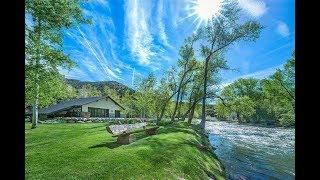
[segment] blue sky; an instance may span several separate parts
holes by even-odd
[[[191,13],[190,8],[195,0],[92,0],[83,5],[84,15],[92,19],[92,25],[85,25],[65,31],[64,51],[79,65],[70,71],[61,69],[61,73],[68,78],[90,81],[114,80],[132,87],[134,81],[138,78],[143,77],[152,71],[159,78],[163,76],[166,70],[177,62],[179,49],[184,39],[194,31],[198,24],[194,16],[188,17]],[[238,42],[228,49],[226,56],[229,66],[238,71],[225,71],[221,73],[221,85],[225,85],[241,77],[250,77],[263,78],[273,73],[275,69],[281,67],[290,56],[295,44],[294,0],[238,0],[242,9],[242,15],[246,18],[256,19],[265,27],[262,31],[260,38],[255,42]]]

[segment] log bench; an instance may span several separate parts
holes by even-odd
[[[156,134],[156,130],[159,128],[158,126],[154,127],[146,127],[146,123],[137,123],[135,124],[129,124],[113,125],[107,126],[106,129],[111,135],[112,133],[112,137],[117,137],[117,143],[120,144],[130,144],[134,139],[133,135],[134,133],[138,133],[144,131],[145,131],[146,135],[152,135]]]

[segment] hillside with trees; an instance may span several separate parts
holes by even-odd
[[[118,95],[122,96],[127,91],[130,93],[134,93],[134,90],[131,88],[127,86],[116,81],[82,81],[74,79],[67,79],[66,77],[66,83],[78,90],[85,86],[90,86],[94,87],[99,91],[102,93],[103,92],[104,92],[106,87],[107,87],[116,91]]]

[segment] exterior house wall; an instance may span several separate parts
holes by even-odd
[[[111,100],[109,99],[111,98],[106,98],[102,99],[98,101],[83,105],[82,106],[82,112],[88,112],[88,107],[96,108],[109,109],[109,117],[114,117],[115,115],[115,110],[120,110],[120,113],[122,109],[121,107],[120,107]],[[121,113],[119,114],[121,115]]]

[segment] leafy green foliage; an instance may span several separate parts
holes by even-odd
[[[253,100],[249,97],[247,96],[243,96],[238,98],[237,98],[232,102],[231,107],[231,111],[236,113],[239,119],[238,119],[240,122],[245,121],[249,118],[251,118],[255,112],[255,104]]]
[[[135,100],[137,110],[141,117],[154,117],[155,111],[156,111],[155,106],[156,103],[155,98],[155,91],[156,79],[154,74],[150,74],[144,79],[142,79],[138,82],[137,87],[137,91],[134,96],[136,100],[136,102]]]
[[[135,112],[136,107],[134,95],[132,94],[128,91],[127,90],[123,96],[122,96],[120,100],[121,104],[125,107],[124,114],[126,114],[127,117],[131,117],[135,116],[136,118],[136,110]]]
[[[25,28],[26,32],[25,47],[26,57],[25,61],[26,87],[26,104],[33,105],[34,110],[32,119],[33,123],[31,127],[36,128],[38,119],[38,107],[49,105],[60,100],[69,98],[67,91],[67,86],[63,78],[59,73],[59,68],[63,68],[70,69],[75,65],[68,55],[63,52],[63,35],[62,33],[65,28],[70,28],[86,21],[82,14],[82,10],[80,6],[80,1],[76,0],[61,0],[57,1],[53,0],[49,0],[45,1],[41,0],[26,0],[25,4],[26,14],[30,15],[32,19],[32,25],[26,24]]]
[[[116,90],[114,89],[109,88],[111,87],[106,86],[104,87],[104,91],[103,95],[105,96],[109,96],[114,100],[117,102],[120,102],[120,96]]]
[[[207,94],[208,78],[208,66],[210,61],[215,61],[219,56],[216,54],[223,54],[227,49],[231,45],[236,42],[241,41],[255,41],[259,37],[262,27],[257,21],[253,20],[249,20],[242,23],[244,21],[240,21],[240,9],[237,1],[230,0],[232,1],[225,1],[219,16],[213,17],[207,24],[207,25],[199,30],[197,36],[201,44],[201,55],[204,59],[205,63],[204,78],[203,88],[204,96],[202,100],[202,115],[201,126],[203,130],[205,126],[206,116],[206,110],[205,110]],[[223,67],[218,66],[214,69],[219,70],[223,68]]]
[[[221,100],[216,104],[215,109],[219,117],[225,119],[233,113],[245,113],[243,116],[245,122],[250,122],[272,124],[284,126],[293,126],[295,123],[294,106],[295,108],[295,68],[294,70],[295,62],[294,51],[290,60],[288,60],[283,69],[279,69],[272,75],[268,78],[259,81],[259,80],[250,78],[248,79],[240,79],[229,85],[222,90],[221,94],[223,101]],[[242,120],[240,115],[240,120],[238,118],[238,121]]]
[[[102,95],[100,91],[95,87],[87,84],[87,85],[82,86],[78,91],[78,98],[89,97],[101,96]]]
[[[75,95],[72,93],[68,93],[70,92],[68,87],[65,82],[63,77],[58,73],[56,72],[52,72],[44,71],[39,75],[39,79],[41,83],[39,85],[39,92],[38,96],[39,100],[39,106],[41,107],[45,107],[58,101],[64,99],[72,98]],[[33,102],[36,97],[36,94],[34,93],[36,89],[36,85],[34,77],[34,71],[32,71],[26,70],[25,82],[26,94],[25,98],[27,105],[32,105]]]

